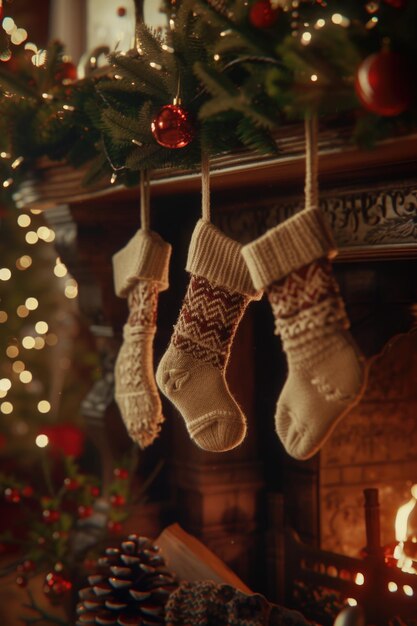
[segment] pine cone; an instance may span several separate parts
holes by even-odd
[[[174,574],[167,569],[159,548],[146,538],[130,534],[121,544],[119,548],[107,548],[104,556],[98,559],[98,573],[88,577],[89,587],[80,590],[79,595],[80,601],[77,606],[77,626],[99,625],[104,626],[151,626],[164,623],[164,607],[169,596],[178,586]]]

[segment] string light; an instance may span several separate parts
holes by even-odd
[[[28,370],[24,370],[19,374],[19,378],[22,383],[27,384],[31,382],[33,377],[31,372]]]
[[[24,305],[19,305],[17,309],[17,314],[19,318],[24,318],[28,316],[29,314],[29,309]]]
[[[9,268],[1,268],[0,271],[0,280],[4,281],[8,281],[11,277],[11,272]]]
[[[54,346],[57,345],[58,341],[58,338],[56,334],[52,333],[49,333],[45,338],[46,344],[50,346]]]
[[[35,441],[36,445],[40,448],[46,448],[49,443],[49,438],[44,434],[40,434],[36,437]]]
[[[39,239],[39,238],[36,232],[34,231],[28,231],[25,236],[25,239],[28,244],[33,245],[37,243]]]
[[[5,323],[7,321],[8,317],[8,315],[6,311],[0,310],[0,323]]]
[[[31,311],[36,310],[38,307],[39,303],[37,299],[33,297],[28,297],[25,302],[25,306]]]
[[[311,81],[313,82],[317,82],[318,78],[317,74],[312,74],[310,78]]]
[[[63,277],[67,275],[68,271],[65,265],[61,262],[57,262],[57,263],[54,268],[54,274],[58,277]]]
[[[35,325],[35,329],[37,333],[41,335],[47,333],[49,328],[48,324],[44,321],[38,321]]]
[[[11,165],[12,170],[13,169],[16,169],[21,165],[24,160],[24,157],[20,156],[21,157],[16,158]]]
[[[16,265],[17,269],[22,270],[28,269],[32,264],[32,258],[28,255],[23,255],[23,256],[18,259],[17,258]]]
[[[35,346],[35,339],[31,336],[24,336],[22,340],[22,345],[24,348],[29,350],[34,348]]]
[[[0,411],[4,414],[10,414],[13,412],[13,408],[14,408],[11,402],[6,401],[0,404]]]
[[[18,225],[23,228],[28,227],[31,223],[31,219],[29,215],[25,214],[22,214],[18,216],[17,221]]]
[[[308,45],[310,42],[312,38],[312,36],[310,32],[306,31],[302,33],[301,38],[301,43],[304,45]]]
[[[4,180],[2,184],[4,188],[8,188],[9,187],[13,184],[13,179],[11,178],[6,179],[8,180]]]
[[[39,238],[45,241],[49,238],[50,234],[50,230],[49,228],[45,226],[42,226],[37,229],[37,234]]]
[[[25,370],[25,365],[23,361],[18,360],[13,363],[12,368],[13,371],[18,374]]]
[[[39,402],[37,406],[39,412],[42,413],[47,413],[51,410],[51,406],[49,402],[45,400],[43,400]]]
[[[0,379],[0,390],[5,392],[9,391],[12,385],[11,380],[7,378],[4,378]]]
[[[45,340],[41,337],[36,337],[35,340],[34,348],[37,350],[40,350],[44,348],[45,346]]]
[[[19,354],[19,348],[18,350],[17,346],[8,346],[8,347],[6,350],[6,355],[10,358],[16,358]]]
[[[64,292],[66,297],[70,299],[76,298],[78,295],[78,286],[77,282],[73,279],[69,279],[66,283],[66,286]]]

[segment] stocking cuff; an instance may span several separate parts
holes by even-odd
[[[255,289],[262,289],[287,275],[291,272],[323,256],[333,257],[336,253],[336,246],[330,230],[320,210],[315,207],[298,213],[283,223],[275,227],[253,242],[242,248],[242,254],[247,264]]]
[[[169,261],[171,253],[171,245],[164,241],[157,233],[140,229],[122,250],[113,255],[113,268],[115,292],[118,297],[125,297],[135,284],[141,280],[147,280],[157,282],[160,291],[168,289],[168,277]]]
[[[248,296],[253,299],[260,299],[262,293],[255,289],[247,267],[241,254],[242,246],[225,235],[209,222],[200,219],[197,223],[192,236],[189,249],[186,270],[191,273],[205,278],[215,285]]]

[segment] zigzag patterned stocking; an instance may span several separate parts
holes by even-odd
[[[254,289],[247,268],[241,255],[241,245],[228,238],[207,221],[200,220],[195,229],[191,241],[186,269],[192,274],[180,314],[169,346],[158,367],[156,378],[159,388],[173,403],[182,415],[189,433],[197,445],[208,451],[219,452],[235,448],[243,439],[246,432],[246,420],[240,408],[230,393],[224,376],[229,357],[230,349],[237,327],[250,300],[259,296]]]
[[[276,334],[280,335],[288,361],[288,376],[278,401],[275,418],[277,433],[288,453],[296,459],[307,459],[317,452],[338,422],[359,400],[364,387],[364,373],[363,360],[348,330],[349,323],[328,256],[334,254],[334,242],[319,210],[315,208],[303,211],[265,234],[242,250],[256,287],[265,288],[274,314]]]

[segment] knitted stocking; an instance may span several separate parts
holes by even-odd
[[[173,403],[182,415],[189,433],[197,445],[206,450],[217,452],[233,449],[243,440],[246,430],[246,419],[230,393],[224,375],[228,361],[230,348],[239,322],[250,300],[256,296],[249,273],[241,255],[241,245],[224,235],[208,221],[199,220],[192,236],[186,269],[192,274],[179,317],[169,346],[158,367],[156,377],[159,388]]]
[[[115,397],[125,424],[130,436],[143,448],[151,444],[158,434],[163,420],[161,402],[154,378],[153,363],[153,340],[156,330],[156,322],[158,298],[159,292],[168,288],[168,269],[171,246],[162,240],[158,234],[145,230],[139,230],[126,247],[113,256],[113,263],[116,295],[128,298],[129,316],[123,332],[124,339],[115,364]]]
[[[246,261],[256,288],[265,288],[275,317],[276,334],[280,334],[288,362],[288,376],[278,401],[275,420],[277,433],[288,453],[298,459],[307,459],[317,452],[340,419],[359,401],[364,385],[363,361],[351,336],[348,332],[349,323],[328,258],[334,251],[335,245],[319,209],[313,208],[301,212],[242,249],[242,253]]]

